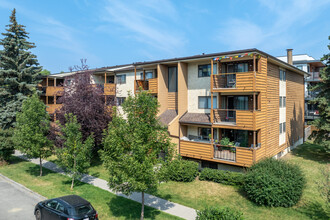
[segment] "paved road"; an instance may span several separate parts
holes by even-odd
[[[30,191],[23,186],[12,181],[0,175],[0,220],[31,220],[35,219],[33,212],[35,204],[38,202],[45,199],[44,198]]]

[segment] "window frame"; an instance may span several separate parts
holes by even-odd
[[[210,107],[211,105],[211,103],[209,103],[211,101],[211,96],[198,96],[198,109],[208,109],[212,109],[210,108],[212,107],[208,108],[209,104],[210,104]],[[200,98],[206,98],[206,105],[207,107],[205,108],[204,107],[200,107]],[[217,96],[213,96],[213,108],[217,108]]]
[[[126,74],[122,74],[120,75],[116,75],[116,83],[119,84],[126,84]]]

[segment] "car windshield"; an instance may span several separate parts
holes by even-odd
[[[93,207],[89,204],[85,204],[87,205],[83,205],[75,207],[75,211],[77,215],[83,215],[91,213],[93,211]]]

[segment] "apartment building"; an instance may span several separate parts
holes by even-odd
[[[306,54],[299,54],[295,55],[292,55],[292,59],[290,64],[308,73],[310,75],[306,75],[305,80],[305,122],[313,120],[319,117],[319,113],[316,105],[315,104],[311,104],[310,101],[315,99],[315,98],[318,93],[318,91],[311,91],[311,88],[320,82],[321,78],[320,77],[320,72],[325,66],[325,65],[322,61],[314,59],[313,57]],[[281,56],[277,58],[285,62],[287,62],[287,56]],[[290,48],[289,53],[293,54],[292,53],[292,50]]]
[[[160,122],[167,126],[171,139],[177,146],[177,152],[183,157],[200,162],[201,167],[217,168],[224,164],[242,167],[247,167],[265,157],[280,157],[291,148],[303,142],[304,111],[304,71],[293,66],[257,49],[242,50],[153,61],[133,63],[132,65],[96,69],[93,74],[98,77],[95,83],[104,84],[104,88],[113,82],[114,96],[125,99],[129,90],[137,93],[140,89],[150,92],[160,103],[159,116]],[[50,75],[46,81],[46,100],[50,106],[47,92],[51,84],[52,78],[59,78],[59,75]],[[119,84],[117,78],[125,79],[125,83]]]

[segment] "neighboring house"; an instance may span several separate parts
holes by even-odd
[[[183,157],[198,161],[202,167],[218,168],[222,164],[247,167],[265,157],[280,157],[293,147],[303,142],[304,128],[304,76],[305,72],[262,51],[254,49],[208,54],[147,62],[140,62],[132,64],[133,68],[126,64],[127,69],[120,71],[113,67],[96,69],[94,75],[103,74],[109,75],[113,74],[117,77],[122,74],[126,74],[126,84],[122,89],[116,83],[116,96],[126,97],[127,91],[131,90],[136,94],[140,89],[148,91],[157,98],[160,105],[159,114],[160,122],[167,126],[172,141],[177,144],[177,152]],[[129,75],[133,80],[128,80]],[[105,83],[101,79],[99,83]]]
[[[319,113],[316,105],[314,104],[308,103],[312,100],[315,99],[315,98],[318,93],[317,91],[311,91],[311,87],[315,86],[315,85],[321,81],[320,76],[319,76],[321,69],[325,67],[325,65],[322,61],[314,59],[314,58],[306,54],[302,54],[298,55],[293,55],[292,58],[292,65],[308,73],[310,75],[305,77],[305,120],[306,122],[312,120],[319,117]],[[287,62],[287,56],[281,56],[277,58],[283,61]]]

